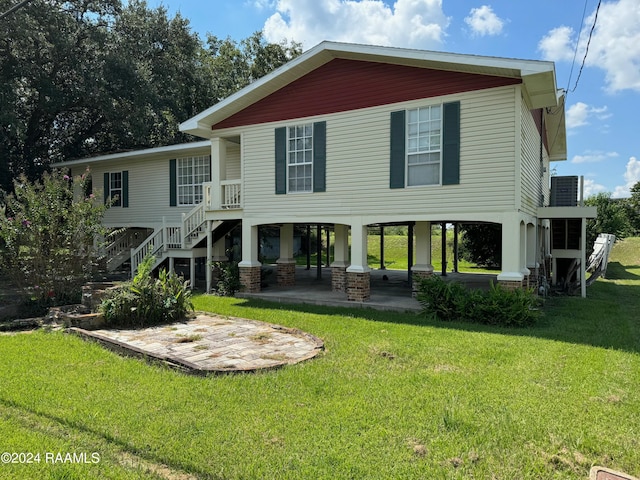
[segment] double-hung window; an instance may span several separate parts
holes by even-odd
[[[210,161],[208,156],[198,156],[194,157],[182,158],[177,160],[177,189],[178,205],[185,206],[200,204],[203,200],[203,183],[209,181],[210,177]]]
[[[430,185],[439,185],[441,181],[442,123],[442,107],[438,105],[425,107],[408,110],[406,127],[407,137],[406,156],[407,180],[407,186]]]
[[[109,184],[108,188],[109,194],[112,199],[111,207],[121,207],[123,203],[122,202],[123,183],[122,180],[122,172],[110,172],[109,177]]]
[[[297,192],[313,192],[313,123],[306,124],[288,127],[287,171],[288,187],[288,192],[292,193]]]

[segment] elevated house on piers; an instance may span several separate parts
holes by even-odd
[[[277,262],[278,282],[284,286],[295,284],[294,225],[325,225],[335,231],[334,260],[331,266],[332,287],[353,301],[366,301],[370,294],[370,268],[367,261],[367,228],[402,223],[414,225],[415,247],[414,276],[431,276],[431,223],[487,222],[502,226],[502,269],[497,278],[501,284],[515,288],[533,284],[554,253],[577,259],[584,279],[585,257],[585,219],[595,216],[595,209],[578,206],[577,195],[564,206],[552,204],[550,162],[566,160],[566,143],[564,97],[557,88],[554,63],[329,42],[323,42],[285,65],[180,125],[180,129],[205,141],[60,163],[69,167],[91,165],[95,187],[117,201],[105,216],[106,226],[123,228],[119,242],[113,243],[107,253],[114,263],[130,259],[133,271],[147,252],[155,253],[158,263],[182,257],[224,260],[224,236],[236,225],[242,232],[241,282],[246,293],[261,289],[258,232],[259,226],[277,226],[280,231],[280,256]],[[207,288],[211,287],[211,270],[207,267]]]

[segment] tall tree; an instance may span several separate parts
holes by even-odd
[[[9,189],[14,178],[23,173],[33,180],[53,161],[127,149],[151,147],[192,140],[178,131],[178,124],[238,90],[299,54],[301,50],[298,44],[267,44],[259,32],[239,43],[210,36],[206,46],[190,28],[188,20],[178,15],[170,19],[165,8],[149,8],[144,0],[130,0],[124,7],[119,0],[35,0],[0,21],[0,188]],[[0,10],[5,11],[14,3],[10,0],[0,0]]]
[[[597,236],[601,233],[613,234],[618,238],[624,238],[630,234],[632,229],[629,220],[625,206],[625,200],[621,199],[611,199],[611,193],[603,192],[591,196],[585,200],[585,205],[597,207],[597,218],[587,221],[587,248],[592,247]]]

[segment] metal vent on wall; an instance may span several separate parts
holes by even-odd
[[[579,176],[555,176],[551,178],[551,187],[550,206],[554,207],[569,206],[573,207],[578,205],[578,192]]]

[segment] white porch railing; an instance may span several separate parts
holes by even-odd
[[[204,197],[203,205],[204,203],[206,210],[238,209],[242,208],[241,203],[241,179],[221,181],[218,188],[211,182],[203,183]]]
[[[222,209],[237,209],[241,208],[241,179],[231,180],[221,181],[221,185],[223,193]]]
[[[185,248],[186,244],[191,244],[193,240],[197,240],[202,236],[206,229],[205,212],[205,205],[206,201],[204,201],[195,207],[188,213],[182,215],[182,226],[183,238],[180,240],[182,248]],[[169,247],[172,248],[179,248],[177,247]]]
[[[131,250],[131,266],[132,278],[134,275],[139,265],[147,255],[152,255],[156,258],[156,262],[160,259],[161,262],[162,257],[161,253],[165,247],[164,243],[165,233],[165,227],[158,229],[136,248]]]

